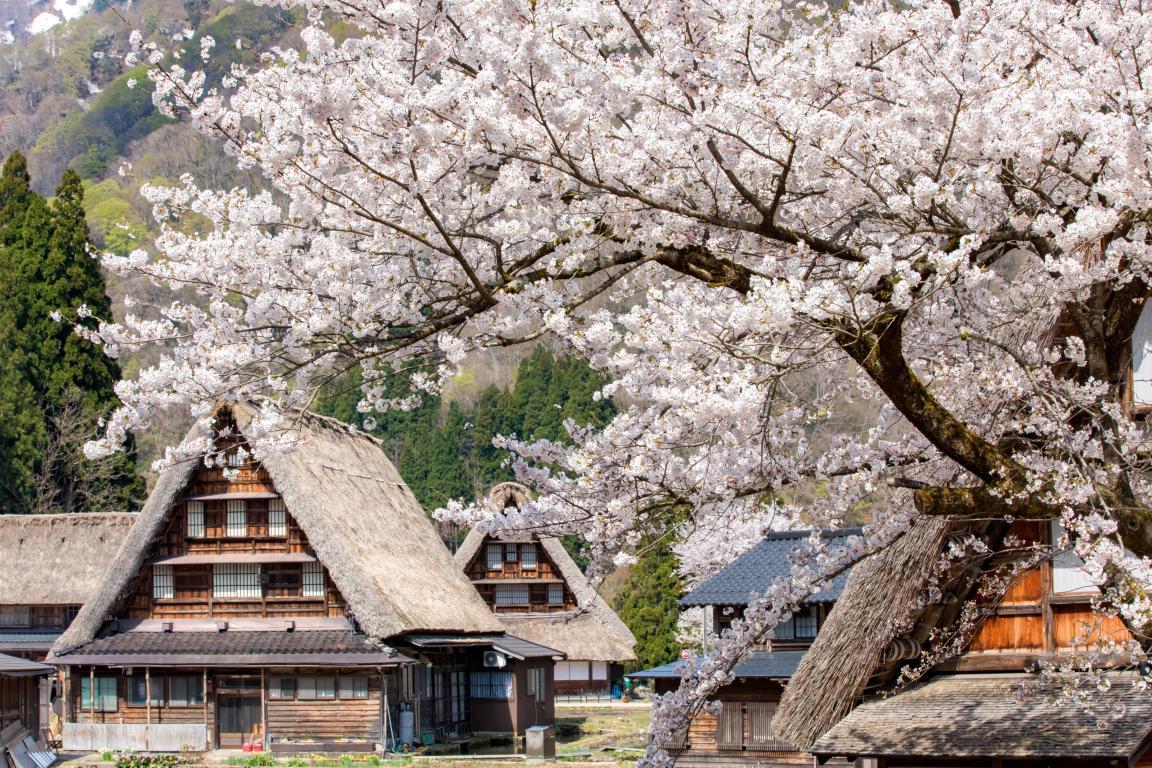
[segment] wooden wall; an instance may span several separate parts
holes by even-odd
[[[783,750],[719,749],[717,737],[717,716],[704,710],[694,718],[689,728],[685,746],[681,749],[669,749],[669,754],[674,758],[677,768],[703,768],[707,766],[739,766],[773,768],[779,766],[814,766],[814,757],[803,751]],[[734,703],[755,702],[778,702],[783,690],[778,683],[768,680],[747,680],[743,682],[737,681],[722,689],[717,696],[717,701]],[[744,723],[744,740],[748,741],[751,735],[747,718]]]
[[[264,563],[266,585],[261,598],[213,598],[213,565],[173,565],[174,598],[153,598],[153,566],[148,565],[140,570],[123,616],[130,619],[283,618],[338,617],[346,614],[346,602],[325,570],[324,596],[306,597],[302,595],[302,563]],[[200,468],[180,500],[175,503],[166,528],[152,548],[149,560],[189,555],[250,554],[272,555],[312,554],[312,549],[304,533],[287,509],[286,536],[268,536],[268,499],[246,499],[249,536],[231,537],[225,535],[226,500],[204,500],[205,536],[187,537],[187,497],[223,493],[277,493],[270,477],[262,466],[251,464],[236,468],[236,480],[229,483],[222,468]]]
[[[990,614],[975,633],[963,658],[956,663],[956,668],[989,671],[1000,669],[1021,669],[1030,665],[1038,655],[1067,653],[1083,651],[1107,641],[1124,641],[1131,637],[1118,618],[1093,616],[1090,604],[1092,594],[1054,594],[1052,563],[1043,561],[1039,566],[1018,574],[1008,586],[998,604],[993,607],[991,599],[985,601]],[[1010,533],[1024,540],[1046,544],[1050,538],[1044,523],[1022,521],[1013,525]]]
[[[368,697],[361,699],[309,700],[285,700],[270,698],[266,699],[266,733],[272,739],[296,739],[310,737],[318,739],[363,738],[379,741],[382,734],[382,675],[374,670],[348,671],[349,674],[368,675]],[[320,674],[333,674],[326,670]],[[307,674],[307,670],[301,670],[301,674]]]
[[[488,605],[497,613],[558,613],[572,611],[577,607],[576,598],[564,580],[560,569],[552,560],[539,542],[502,542],[486,537],[477,554],[465,569],[466,573]],[[520,547],[530,543],[535,548],[537,565],[533,567],[524,568],[519,557],[513,562],[504,561],[500,568],[488,568],[487,551],[489,543],[498,543],[503,547],[513,546]],[[495,605],[496,583],[476,583],[482,580],[486,582],[503,581],[529,587],[530,601],[528,605]],[[557,583],[564,585],[564,604],[548,604],[548,585]]]
[[[37,733],[40,726],[40,685],[41,677],[14,677],[0,676],[0,728],[18,719],[31,733]]]

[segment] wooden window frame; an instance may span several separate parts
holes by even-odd
[[[503,567],[504,559],[504,554],[503,545],[496,543],[488,543],[485,551],[486,565],[488,570],[498,570]]]
[[[282,498],[277,498],[268,500],[267,511],[267,536],[278,538],[287,537],[288,533],[287,516],[286,508]]]
[[[511,584],[509,585],[496,585],[493,593],[494,605],[500,607],[522,607],[531,605],[530,585]],[[508,594],[514,591],[518,595],[523,594],[523,601],[501,601],[501,594]]]
[[[546,586],[548,586],[547,604],[550,606],[563,606],[565,603],[565,589],[563,584],[551,583]],[[553,598],[558,595],[558,599]]]
[[[326,579],[324,569],[321,563],[317,561],[304,563],[302,567],[301,584],[301,597],[310,598],[323,598],[326,590]]]
[[[31,606],[24,605],[0,606],[0,627],[12,627],[23,628],[32,626],[32,613]],[[13,619],[7,618],[10,615],[17,617]]]
[[[158,600],[175,599],[175,575],[173,565],[156,564],[152,566],[153,585],[152,594],[153,599]]]
[[[225,503],[225,538],[244,538],[249,536],[250,524],[246,500],[231,499]]]
[[[259,563],[217,563],[212,566],[212,585],[211,594],[213,600],[258,600],[264,598],[264,571]],[[241,594],[227,594],[219,591],[223,586]],[[226,577],[231,577],[232,581],[225,583]]]
[[[342,674],[338,676],[337,685],[338,698],[341,700],[365,700],[370,698],[370,681],[368,675],[352,674],[346,675]],[[351,692],[346,696],[346,687]],[[362,688],[357,684],[358,682],[362,682]]]
[[[333,674],[331,675],[301,675],[296,678],[297,682],[296,687],[296,700],[301,701],[331,701],[338,700],[339,688],[338,679],[338,675]],[[331,695],[324,696],[320,695],[320,689],[319,680],[332,679],[331,691]],[[311,682],[312,695],[302,695],[303,686],[300,684],[306,680]]]
[[[521,568],[527,570],[536,570],[539,566],[539,561],[537,549],[534,543],[521,544],[520,559]]]
[[[185,513],[186,517],[186,536],[189,538],[205,538],[207,530],[206,525],[207,520],[204,501],[190,501],[186,503]]]
[[[187,708],[203,708],[206,694],[205,694],[203,676],[196,674],[172,674],[166,676],[168,680],[168,690],[167,707],[172,708],[189,709]],[[185,699],[177,699],[174,693],[175,685],[172,685],[177,681],[192,681],[195,685],[198,696],[196,700],[188,700],[187,693],[189,689],[185,688]]]
[[[80,696],[82,710],[107,713],[107,712],[119,712],[119,677],[110,675],[97,675],[90,677],[85,675],[81,677]],[[110,695],[105,689],[107,683],[111,684],[112,690]],[[110,697],[113,703],[111,709],[105,706]],[[89,688],[87,701],[85,699],[85,688]]]
[[[499,701],[508,702],[515,701],[515,679],[512,670],[490,669],[472,671],[469,676],[468,689],[470,699],[482,701]]]
[[[166,705],[164,693],[164,676],[151,677],[143,672],[125,676],[125,706],[133,708],[162,707]],[[144,686],[144,697],[138,701],[133,701],[133,687],[138,682],[142,682]],[[149,692],[152,696],[149,702]]]

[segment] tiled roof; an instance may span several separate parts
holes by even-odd
[[[156,664],[190,665],[202,659],[213,664],[237,664],[259,666],[275,663],[312,663],[333,666],[343,664],[360,665],[402,663],[408,659],[389,647],[375,643],[362,634],[346,630],[324,631],[230,631],[216,632],[126,632],[96,639],[65,655],[53,657],[50,662],[61,664]]]
[[[748,603],[750,595],[765,593],[777,578],[787,578],[791,573],[791,560],[793,549],[812,532],[806,531],[774,532],[770,534],[727,566],[684,596],[679,602],[682,607],[717,605],[743,605]],[[848,573],[844,573],[832,580],[824,591],[810,596],[805,602],[832,602],[838,598],[847,580]],[[859,527],[823,533],[823,537],[835,546],[849,536],[861,534]]]
[[[0,676],[17,677],[47,675],[55,670],[52,666],[0,653]]]
[[[920,758],[1004,758],[1117,759],[1126,764],[1152,731],[1152,695],[1135,687],[1138,677],[1128,672],[1110,676],[1111,688],[1089,692],[1088,708],[1078,703],[1056,700],[1061,683],[1043,685],[1036,675],[995,676],[957,675],[939,677],[893,696],[864,703],[817,740],[810,751],[820,757],[852,755],[858,757],[908,756]]]
[[[412,634],[401,639],[417,647],[490,647],[517,658],[561,658],[565,656],[563,651],[526,640],[522,638],[506,634],[459,635]]]
[[[797,667],[805,652],[801,650],[794,651],[755,651],[750,654],[749,658],[737,665],[733,670],[734,677],[782,679],[790,678]],[[628,674],[627,677],[635,679],[672,679],[681,677],[684,661],[679,660],[649,669]]]
[[[10,632],[0,632],[0,652],[15,651],[48,651],[62,632],[21,631]]]

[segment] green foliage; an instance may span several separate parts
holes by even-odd
[[[519,364],[511,391],[493,386],[483,390],[472,407],[453,402],[445,407],[439,397],[423,395],[421,405],[412,411],[379,414],[371,432],[384,441],[385,449],[421,504],[430,512],[453,498],[473,498],[497,482],[514,479],[508,452],[492,446],[493,437],[500,435],[568,442],[564,421],[570,418],[580,425],[604,425],[616,412],[611,400],[595,401],[592,396],[605,382],[580,359],[556,355],[541,345]],[[366,419],[355,410],[359,397],[360,375],[357,371],[324,389],[317,405],[320,412],[364,428]],[[387,383],[386,396],[400,398],[410,394],[402,377],[395,377]],[[565,540],[579,563],[587,565],[578,537]]]
[[[151,237],[147,222],[137,209],[124,196],[119,184],[112,178],[94,185],[85,185],[85,206],[88,223],[92,230],[93,240],[98,246],[120,255],[125,255],[149,242]]]
[[[175,768],[188,763],[186,759],[174,754],[160,755],[146,755],[130,753],[122,753],[116,756],[115,768]]]
[[[679,613],[678,600],[682,593],[677,559],[672,547],[672,535],[665,535],[657,539],[650,538],[643,546],[637,562],[632,564],[614,600],[614,608],[636,638],[636,660],[630,663],[628,671],[643,669],[671,662],[677,658],[680,650],[677,635]]]
[[[79,481],[86,476],[81,457],[62,455],[54,466],[43,466],[41,456],[54,436],[65,427],[59,420],[77,398],[81,406],[69,418],[92,419],[107,413],[116,403],[113,387],[121,374],[115,362],[74,331],[75,324],[95,328],[96,318],[110,318],[111,308],[98,263],[89,253],[81,180],[75,172],[66,172],[51,204],[31,190],[23,157],[16,153],[8,159],[0,176],[0,277],[6,289],[0,297],[0,354],[5,362],[0,374],[0,464],[4,469],[0,490],[0,509],[6,512],[34,511],[83,511]],[[114,484],[121,490],[117,501],[126,506],[143,491],[130,455],[124,455],[114,471]],[[42,478],[50,477],[56,490],[45,500]]]
[[[277,759],[268,753],[259,753],[241,757],[229,757],[226,764],[231,765],[245,766],[247,768],[259,768],[265,766],[275,766],[280,764]]]

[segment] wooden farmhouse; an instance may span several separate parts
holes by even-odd
[[[108,561],[119,548],[135,519],[135,514],[72,514],[68,515],[0,515],[0,730],[17,720],[30,731],[49,727],[54,676],[54,668],[40,663],[98,585]]]
[[[878,766],[1025,766],[1152,765],[1152,696],[1135,686],[1137,673],[1116,669],[1093,681],[1084,700],[1062,700],[1071,687],[1085,685],[1057,672],[1044,676],[1034,670],[1107,649],[1110,641],[1124,642],[1131,637],[1118,619],[1093,616],[1090,604],[1097,590],[1083,578],[1076,556],[1065,552],[1026,570],[1005,570],[1021,555],[1000,546],[1006,535],[1042,546],[1059,539],[1055,524],[1027,521],[1005,526],[920,518],[903,538],[855,568],[826,625],[798,666],[779,706],[776,732],[787,741],[807,748],[821,760],[847,758]],[[933,568],[957,533],[976,533],[1001,552],[975,566],[969,558],[935,578]],[[912,684],[896,686],[903,667],[923,673]],[[978,608],[971,622],[957,620],[965,605]],[[970,584],[984,585],[983,597]]]
[[[508,635],[451,558],[421,508],[375,440],[340,423],[309,413],[294,414],[295,447],[253,461],[246,440],[259,411],[247,403],[220,407],[211,435],[215,461],[191,460],[166,468],[97,590],[53,648],[49,661],[63,669],[64,747],[81,750],[130,749],[153,751],[238,747],[249,743],[274,752],[364,752],[399,742],[465,738],[479,730],[509,732],[552,721],[553,664],[563,653]]]
[[[785,688],[828,617],[848,578],[845,574],[831,581],[821,592],[810,596],[788,621],[776,626],[773,638],[768,638],[733,670],[733,681],[717,692],[715,710],[705,709],[694,717],[687,732],[665,747],[681,768],[702,768],[706,766],[789,766],[813,764],[813,756],[779,737],[774,728],[774,717]],[[785,531],[772,533],[680,599],[681,609],[701,609],[705,633],[722,631],[743,614],[750,598],[767,590],[778,579],[790,577],[793,548],[811,535],[811,531]],[[628,675],[630,679],[650,681],[656,693],[665,693],[679,687],[685,661],[678,661]],[[860,534],[860,528],[823,533],[830,546],[842,546],[847,537]]]
[[[455,559],[508,633],[563,652],[568,658],[555,664],[555,688],[558,695],[604,697],[623,680],[623,662],[635,660],[635,638],[620,618],[591,585],[558,538],[526,534],[483,534],[473,529],[458,550]],[[501,509],[527,500],[527,489],[515,483],[503,483],[492,488],[488,501]]]

